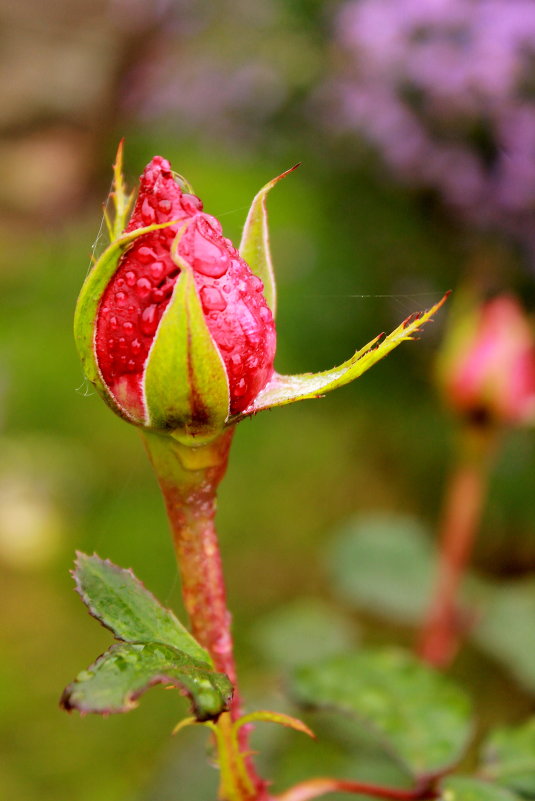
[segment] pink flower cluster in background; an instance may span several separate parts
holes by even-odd
[[[535,3],[530,0],[351,0],[340,10],[335,35],[344,55],[342,73],[331,88],[336,99],[334,121],[339,127],[357,131],[377,149],[389,168],[407,182],[437,191],[446,203],[472,222],[522,234],[535,205]]]

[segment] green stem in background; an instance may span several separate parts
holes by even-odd
[[[423,660],[436,667],[446,667],[456,656],[464,626],[458,606],[458,596],[462,579],[470,560],[486,497],[490,469],[493,463],[499,437],[497,429],[491,424],[466,423],[459,433],[457,463],[452,472],[446,492],[440,528],[440,547],[437,577],[433,597],[420,637],[418,652]]]
[[[241,715],[241,703],[238,689],[231,631],[231,616],[227,608],[222,564],[217,535],[214,523],[217,489],[225,473],[234,429],[230,427],[210,443],[193,448],[180,444],[169,436],[144,432],[145,444],[163,494],[172,532],[174,545],[181,576],[183,600],[190,620],[191,631],[200,644],[208,650],[213,660],[215,669],[228,675],[235,689],[230,711],[222,715],[214,727],[221,771],[220,797],[226,801],[259,801],[265,797],[265,783],[256,774],[248,749],[247,737],[248,727],[241,727],[236,738],[233,724]]]

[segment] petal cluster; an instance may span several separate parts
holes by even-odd
[[[118,404],[136,421],[148,421],[143,389],[144,368],[161,320],[182,270],[170,250],[179,230],[183,230],[178,247],[178,255],[192,268],[197,292],[201,302],[207,327],[224,363],[228,379],[230,413],[234,414],[246,409],[272,375],[276,341],[273,317],[263,295],[263,283],[249,268],[229,239],[223,236],[221,225],[216,218],[203,212],[202,202],[195,195],[184,192],[175,178],[168,161],[156,155],[142,174],[137,200],[126,231],[132,232],[145,226],[173,222],[168,226],[140,236],[120,259],[117,269],[104,291],[96,320],[96,357],[103,381]]]

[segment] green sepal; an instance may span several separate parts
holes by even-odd
[[[450,293],[448,291],[440,301],[428,310],[411,314],[405,321],[386,337],[379,335],[363,348],[355,352],[351,358],[337,367],[318,373],[308,373],[288,376],[275,373],[269,382],[245,411],[233,417],[230,422],[234,423],[248,416],[263,410],[293,403],[297,401],[322,397],[326,393],[343,386],[359,377],[403,342],[412,339],[425,323],[429,321],[445,302]]]
[[[126,226],[127,221],[134,199],[135,191],[128,192],[126,186],[123,175],[123,157],[124,139],[121,139],[118,146],[116,157],[113,167],[113,177],[112,190],[107,201],[112,204],[114,213],[113,221],[108,214],[107,203],[104,213],[105,220],[107,227],[110,241],[113,241],[119,237]]]
[[[136,699],[150,687],[159,684],[173,686],[189,696],[196,719],[202,721],[217,718],[222,712],[227,710],[232,696],[232,684],[224,674],[215,673],[207,664],[195,660],[179,650],[160,643],[120,643],[113,646],[85,671],[81,672],[65,690],[59,703],[68,711],[76,709],[83,713],[109,714],[127,712],[137,706]]]
[[[101,298],[110,280],[117,268],[120,259],[134,241],[143,235],[177,224],[177,220],[159,224],[155,224],[137,229],[122,235],[111,243],[92,267],[82,287],[76,306],[74,321],[74,335],[76,345],[83,367],[86,376],[114,409],[118,410],[117,402],[110,395],[102,380],[96,359],[94,344],[97,313]],[[124,411],[120,409],[120,413],[124,415]]]
[[[130,643],[158,642],[180,650],[191,657],[209,665],[213,664],[210,655],[199,644],[180,622],[171,610],[164,607],[133,573],[131,569],[124,569],[94,554],[90,556],[81,552],[77,552],[73,575],[78,593],[92,616],[113,633],[116,638]]]
[[[168,430],[177,440],[190,444],[201,444],[211,439],[223,430],[228,417],[230,398],[228,379],[223,360],[208,328],[196,287],[192,268],[178,253],[178,245],[184,229],[177,234],[171,250],[171,256],[181,271],[174,288],[172,297],[160,321],[146,362],[143,379],[143,389],[148,418],[147,425],[155,430]]]
[[[266,202],[267,195],[277,182],[300,166],[296,165],[269,182],[260,190],[254,198],[247,216],[239,248],[240,255],[248,265],[253,273],[264,282],[264,297],[274,317],[276,313],[276,286],[270,249]]]

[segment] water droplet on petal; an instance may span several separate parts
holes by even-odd
[[[227,304],[220,291],[215,287],[204,286],[201,290],[200,295],[203,308],[205,312],[214,311],[222,311],[226,308]]]
[[[137,274],[133,271],[128,271],[125,275],[126,284],[130,287],[134,286],[137,279]]]
[[[163,263],[159,261],[155,261],[151,265],[149,269],[150,274],[154,281],[158,281],[164,276],[165,267]]]
[[[123,329],[126,334],[132,334],[134,329],[134,325],[131,322],[127,321],[123,323]]]
[[[142,205],[141,212],[141,216],[144,223],[148,225],[152,224],[155,220],[155,213],[149,202],[148,198],[145,198]]]
[[[181,201],[181,205],[185,212],[189,215],[193,215],[202,210],[202,203],[200,199],[194,195],[184,193],[182,196]]]
[[[141,329],[144,334],[148,336],[153,335],[157,327],[157,308],[154,304],[145,308],[141,316]]]
[[[245,379],[241,378],[235,385],[233,395],[238,397],[244,395],[247,387]]]
[[[136,284],[136,294],[142,299],[147,298],[150,294],[152,290],[152,285],[150,281],[146,278],[139,278]]]
[[[111,330],[117,330],[118,326],[118,321],[116,316],[111,316],[109,319],[109,325]]]
[[[117,305],[120,306],[125,304],[126,300],[126,296],[125,292],[120,291],[116,293],[115,294],[115,300]]]
[[[133,355],[138,355],[140,352],[142,348],[141,342],[140,342],[137,338],[132,341],[130,348]]]
[[[137,257],[140,262],[144,264],[147,264],[152,261],[156,258],[156,256],[152,248],[146,246],[138,247],[137,253]]]

